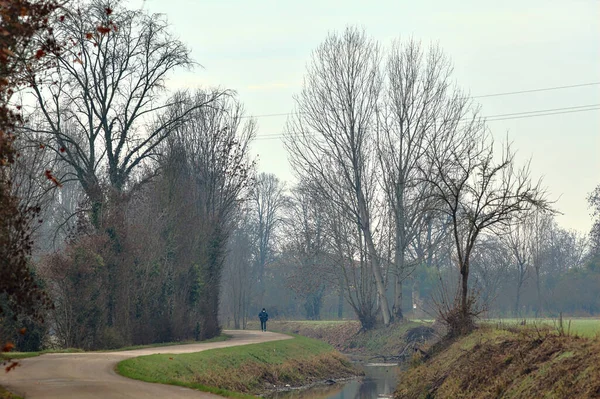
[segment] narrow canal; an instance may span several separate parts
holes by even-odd
[[[395,365],[371,364],[358,365],[366,374],[362,377],[330,385],[318,386],[303,390],[296,390],[285,392],[281,392],[269,397],[273,399],[359,399],[391,398],[397,383],[399,368]]]

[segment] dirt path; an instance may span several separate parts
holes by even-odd
[[[9,390],[27,399],[44,398],[75,398],[80,399],[103,398],[171,398],[175,399],[194,398],[220,398],[219,396],[176,386],[148,383],[129,379],[116,374],[114,367],[120,361],[128,358],[159,353],[168,353],[173,354],[197,352],[209,349],[219,348],[286,339],[291,337],[282,334],[245,330],[247,331],[224,331],[233,338],[222,342],[206,343],[150,348],[118,352],[95,353],[51,354],[20,360],[21,366],[8,373],[0,371],[0,384]]]

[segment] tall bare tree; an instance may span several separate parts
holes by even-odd
[[[259,309],[264,296],[264,271],[266,266],[273,261],[274,253],[274,241],[276,230],[281,222],[281,217],[280,213],[286,201],[285,188],[279,179],[273,174],[262,173],[257,176],[251,195],[251,210],[252,210],[255,238],[255,268],[257,283],[257,300]]]
[[[33,112],[41,117],[42,123],[26,126],[33,133],[43,135],[45,144],[64,162],[70,166],[71,175],[65,178],[77,180],[91,201],[93,222],[97,227],[100,223],[101,209],[106,200],[105,180],[116,193],[126,189],[132,175],[148,158],[156,154],[157,147],[171,132],[185,121],[193,110],[211,103],[220,93],[214,93],[206,98],[204,103],[185,103],[185,96],[178,93],[166,99],[165,79],[174,69],[192,67],[194,63],[190,57],[189,49],[172,35],[164,16],[147,14],[140,10],[127,10],[121,0],[93,0],[89,3],[77,3],[56,21],[55,34],[59,41],[67,43],[63,52],[54,55],[55,68],[46,79],[31,78],[31,85],[37,106]],[[171,107],[180,107],[185,104],[191,107],[171,118],[163,118]]]
[[[418,262],[407,260],[410,245],[424,226],[424,222],[427,198],[423,191],[425,187],[420,183],[418,167],[438,120],[444,116],[450,76],[453,70],[449,61],[438,46],[431,46],[427,51],[423,50],[419,42],[411,40],[405,43],[395,42],[388,58],[386,71],[387,83],[380,119],[377,144],[378,156],[381,165],[384,190],[394,224],[394,249],[392,273],[394,277],[394,293],[393,316],[400,321],[403,317],[402,306],[402,282]]]
[[[391,316],[381,264],[374,236],[376,213],[379,208],[376,199],[377,184],[375,146],[376,109],[382,88],[382,81],[379,70],[380,54],[378,45],[357,28],[349,27],[340,35],[330,34],[314,53],[308,68],[301,94],[295,98],[296,112],[287,124],[285,144],[289,152],[292,165],[298,175],[316,185],[324,198],[340,208],[343,216],[359,225],[368,253],[368,260],[376,285],[384,324],[389,324]]]

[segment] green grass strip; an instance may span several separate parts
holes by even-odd
[[[116,369],[119,374],[131,378],[148,382],[168,384],[182,386],[234,398],[248,398],[252,396],[225,389],[217,388],[198,382],[205,380],[214,380],[226,375],[233,385],[248,387],[250,391],[260,388],[261,381],[257,380],[257,376],[252,376],[247,372],[265,365],[283,365],[290,361],[300,361],[333,352],[333,348],[324,342],[295,335],[294,339],[209,350],[195,353],[171,355],[167,354],[161,354],[145,356],[124,360],[117,365]]]
[[[24,399],[21,397],[11,393],[1,386],[0,387],[0,399]]]

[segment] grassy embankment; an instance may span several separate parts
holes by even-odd
[[[371,357],[381,355],[387,356],[399,354],[406,346],[406,333],[411,329],[425,325],[421,322],[407,321],[369,331],[360,331],[360,323],[356,321],[272,321],[268,326],[270,330],[275,331],[298,334],[327,342],[340,352],[357,357]]]
[[[446,342],[443,348],[435,351],[431,358],[423,362],[416,360],[414,366],[402,375],[396,393],[396,399],[449,398],[577,398],[600,397],[600,337],[590,337],[596,330],[593,322],[571,323],[571,334],[567,334],[567,325],[560,329],[544,327],[544,323],[521,327],[496,327],[484,325],[470,335],[452,342]],[[578,331],[581,335],[573,334]]]
[[[149,382],[169,384],[187,387],[230,397],[239,398],[248,397],[286,386],[304,386],[331,378],[341,378],[355,376],[357,372],[349,361],[326,343],[297,335],[294,339],[203,351],[202,352],[176,355],[162,354],[138,357],[120,362],[117,366],[117,372],[123,376]]]

